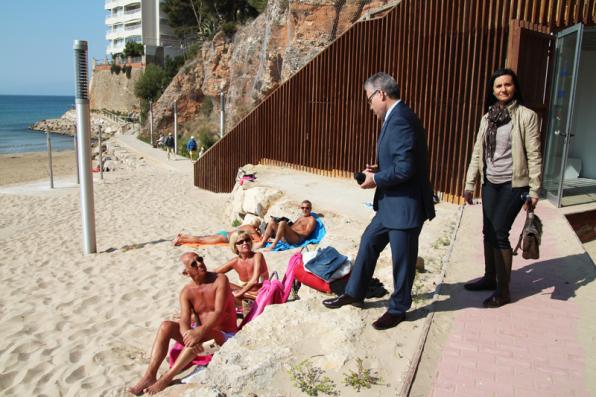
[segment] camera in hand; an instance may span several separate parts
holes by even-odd
[[[293,225],[293,222],[291,220],[286,217],[272,217],[272,220],[276,223],[280,223],[281,221],[285,221],[289,226]]]
[[[365,180],[366,178],[366,176],[364,173],[360,172],[355,172],[354,174],[354,178],[360,186]]]

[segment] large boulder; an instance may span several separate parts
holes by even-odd
[[[253,214],[263,218],[272,202],[281,197],[282,193],[278,190],[266,187],[254,187],[244,191],[244,197],[242,207],[243,214]]]

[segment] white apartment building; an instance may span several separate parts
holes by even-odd
[[[145,44],[145,54],[154,55],[159,47],[163,48],[164,55],[174,56],[181,53],[180,42],[168,24],[166,15],[160,11],[160,5],[164,0],[105,0],[106,20],[107,29],[106,38],[109,42],[106,52],[108,56],[122,52],[127,42],[139,42]]]

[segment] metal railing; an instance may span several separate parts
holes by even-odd
[[[483,111],[483,102],[487,81],[492,71],[505,65],[509,21],[515,19],[548,26],[550,31],[579,22],[593,25],[596,15],[596,0],[404,0],[381,18],[358,22],[288,80],[282,84],[195,163],[194,182],[196,186],[216,192],[229,192],[233,187],[238,167],[248,163],[276,164],[328,175],[350,177],[352,173],[375,161],[375,147],[380,126],[367,105],[362,85],[366,78],[378,71],[384,71],[396,77],[401,87],[401,97],[419,116],[427,132],[431,178],[435,190],[447,201],[460,201],[466,169]]]

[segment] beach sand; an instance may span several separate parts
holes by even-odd
[[[45,178],[49,182],[49,177],[48,156],[47,152],[32,152],[28,153],[0,154],[0,186],[10,184],[41,180]],[[52,157],[52,165],[54,178],[58,177],[71,176],[76,179],[76,156],[74,150],[66,151],[53,152]]]
[[[28,154],[2,157],[2,186],[0,190],[0,297],[0,394],[8,396],[34,395],[39,396],[119,396],[143,374],[155,333],[162,319],[170,318],[178,311],[178,293],[187,280],[177,273],[178,258],[188,248],[172,246],[171,241],[179,231],[204,234],[231,227],[225,208],[230,195],[213,193],[193,187],[191,174],[150,161],[138,168],[120,167],[100,181],[95,174],[94,189],[98,254],[83,256],[79,194],[68,152],[63,152],[64,174],[56,179],[56,189],[49,190],[47,179],[38,173],[43,164],[43,155],[38,153],[39,168]],[[388,297],[373,300],[365,310],[348,307],[333,311],[326,310],[319,302],[327,296],[304,287],[300,291],[300,300],[269,308],[222,348],[206,371],[198,378],[198,384],[172,386],[160,395],[200,395],[216,389],[229,395],[304,396],[292,383],[287,370],[303,359],[309,359],[332,377],[341,396],[375,396],[398,395],[419,343],[425,319],[425,307],[440,276],[441,259],[446,255],[458,213],[456,205],[439,204],[437,218],[423,228],[420,253],[429,271],[418,275],[412,319],[391,330],[379,333],[369,325],[384,312]],[[258,165],[257,178],[285,192],[281,200],[296,207],[303,198],[311,198],[315,211],[323,213],[328,233],[323,245],[334,245],[340,252],[355,256],[360,235],[373,213],[362,202],[372,199],[372,194],[355,188],[354,182]],[[355,358],[360,358],[383,378],[383,385],[358,392],[342,384],[343,373],[355,368]],[[199,250],[210,270],[234,256],[227,247],[212,247]],[[381,256],[375,275],[392,291],[389,253],[387,249]],[[265,254],[270,268],[283,274],[291,252]]]

